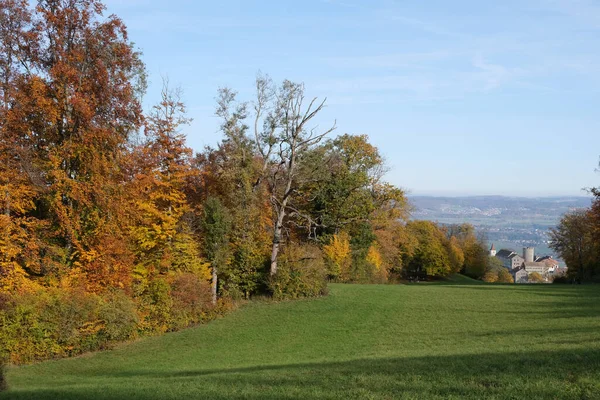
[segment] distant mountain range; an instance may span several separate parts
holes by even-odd
[[[489,242],[495,244],[497,249],[502,248],[507,248],[518,251],[525,246],[535,246],[537,255],[551,255],[556,256],[548,246],[548,230],[557,225],[562,215],[572,210],[589,207],[591,203],[591,197],[546,197],[534,198],[495,196],[437,197],[431,196],[410,196],[409,199],[413,207],[412,217],[416,219],[431,220],[444,224],[469,223],[473,224],[479,232],[485,234]]]

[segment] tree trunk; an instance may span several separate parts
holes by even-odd
[[[273,276],[277,273],[278,263],[277,259],[280,248],[281,237],[283,224],[283,220],[285,215],[285,204],[287,203],[286,199],[278,211],[278,215],[276,224],[274,228],[274,232],[273,239],[271,260],[270,271],[270,275]]]
[[[10,194],[7,188],[5,191],[5,207],[4,214],[8,217],[10,217],[11,209],[11,208]]]
[[[217,272],[217,268],[213,265],[212,272],[212,283],[211,287],[212,297],[212,304],[215,305],[217,304],[217,285],[218,281]]]

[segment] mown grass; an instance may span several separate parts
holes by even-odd
[[[251,304],[224,318],[200,327],[124,345],[116,350],[8,370],[9,391],[0,394],[0,399],[177,399],[185,398],[235,399],[468,398],[526,399],[543,398],[600,399],[600,286],[518,285],[475,285],[463,278],[442,284],[382,285],[331,285],[331,295],[325,298],[272,304]]]

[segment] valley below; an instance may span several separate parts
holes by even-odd
[[[452,224],[469,223],[475,226],[476,230],[498,249],[506,248],[520,252],[523,247],[532,246],[536,248],[536,255],[544,256],[549,255],[558,258],[554,251],[549,248],[549,230],[558,224],[562,215],[572,210],[589,207],[591,201],[591,197],[542,197],[536,198],[492,196],[439,197],[427,196],[411,196],[409,199],[413,207],[412,217],[415,219],[435,221],[442,224]]]

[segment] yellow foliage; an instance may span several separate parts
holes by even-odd
[[[485,282],[492,283],[496,282],[498,279],[498,274],[494,271],[490,271],[492,270],[488,271],[484,274],[483,279]]]
[[[378,249],[375,245],[371,245],[369,249],[367,254],[366,261],[370,263],[375,266],[376,271],[378,272],[381,270],[383,263],[382,257]]]
[[[349,277],[349,271],[351,263],[351,257],[350,236],[345,232],[340,232],[339,234],[335,234],[329,244],[323,247],[324,252],[329,265],[329,274],[334,277],[344,280]]]

